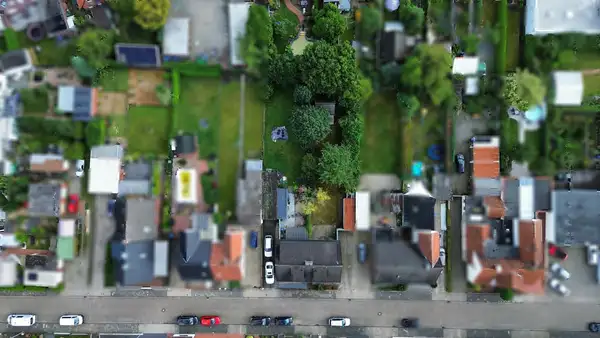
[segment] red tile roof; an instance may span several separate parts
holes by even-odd
[[[343,228],[348,231],[355,231],[356,227],[356,203],[354,198],[343,198]]]
[[[472,157],[473,161],[473,176],[476,178],[498,178],[500,175],[500,152],[498,147],[481,146],[473,145],[473,153]]]
[[[496,196],[488,196],[484,198],[484,204],[486,208],[487,213],[487,217],[491,219],[499,219],[505,217],[505,207],[504,203],[500,197]]]
[[[532,220],[519,220],[519,253],[521,261],[534,267],[538,267],[543,263],[544,249],[544,243],[542,227],[542,221],[538,219]]]
[[[440,234],[436,231],[432,231],[428,232],[419,232],[418,237],[418,241],[419,247],[422,253],[428,260],[432,266],[438,262],[440,255],[439,248],[440,250]]]
[[[214,281],[241,281],[243,277],[243,261],[242,257],[244,248],[244,239],[245,232],[241,230],[227,230],[223,243],[213,243],[210,261],[210,265]]]

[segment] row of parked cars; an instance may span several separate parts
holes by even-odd
[[[36,315],[30,314],[12,314],[7,317],[7,321],[8,325],[15,327],[28,327],[33,326],[36,322]],[[84,320],[82,315],[64,315],[59,318],[59,326],[77,326],[83,324]]]

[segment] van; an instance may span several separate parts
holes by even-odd
[[[35,324],[36,320],[36,316],[31,314],[12,314],[7,317],[7,322],[10,326],[27,327],[32,326]]]
[[[264,252],[264,256],[268,258],[272,257],[273,253],[272,254],[273,239],[271,235],[267,235],[266,237],[265,235]]]
[[[62,326],[77,326],[83,324],[83,316],[79,315],[64,315],[60,317],[59,321],[59,325]]]
[[[332,317],[334,318],[330,318],[328,322],[330,327],[345,327],[350,326],[351,321],[350,320],[349,318],[345,317]]]

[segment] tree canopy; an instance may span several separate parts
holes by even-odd
[[[295,38],[297,32],[296,27],[297,23],[292,21],[287,17],[280,12],[276,12],[272,17],[273,33],[274,39],[277,39],[277,41],[282,41],[286,42],[291,39]]]
[[[401,82],[401,87],[412,93],[424,93],[431,103],[437,107],[455,97],[454,87],[452,82],[448,76],[451,70],[452,58],[451,54],[441,45],[428,45],[422,44],[417,47],[414,55],[410,56],[405,62],[401,68],[402,72],[400,76]]]
[[[104,68],[107,64],[107,59],[111,54],[113,49],[114,33],[108,30],[96,29],[90,29],[81,34],[77,42],[78,53],[85,59],[90,66],[97,69]]]
[[[352,115],[348,115],[343,118],[339,120],[340,127],[342,132],[343,142],[348,145],[354,148],[357,153],[363,138],[364,132],[364,119],[362,114],[354,114]]]
[[[411,95],[407,95],[402,93],[397,93],[397,103],[400,110],[403,116],[410,120],[420,108],[420,103],[417,97]]]
[[[517,72],[506,76],[503,91],[503,96],[507,103],[521,111],[526,111],[532,107],[540,104],[543,102],[546,95],[546,87],[541,79],[527,70],[517,70]]]
[[[382,28],[383,24],[383,17],[382,13],[380,9],[374,6],[364,6],[359,10],[361,11],[360,20],[358,24],[359,32],[359,36],[361,41],[367,41],[371,40],[376,32]]]
[[[290,134],[292,138],[298,145],[304,149],[309,149],[322,141],[328,136],[331,131],[329,112],[324,108],[313,106],[298,106],[300,107],[295,107],[290,118]]]
[[[171,3],[171,0],[135,0],[134,5],[135,14],[134,19],[135,22],[144,29],[154,31],[162,28],[166,23]]]
[[[354,148],[344,145],[339,145],[327,144],[324,148],[319,163],[320,179],[323,183],[338,186],[346,192],[350,192],[354,191],[358,185],[360,173],[360,162]]]
[[[312,93],[308,87],[304,85],[300,85],[295,87],[294,94],[294,103],[298,105],[307,105],[311,104],[312,100]]]
[[[292,87],[296,84],[298,76],[298,68],[297,59],[292,53],[291,49],[287,49],[284,53],[270,59],[269,58],[268,65],[267,76],[270,83],[279,88],[285,88]]]
[[[324,41],[318,41],[306,47],[299,59],[299,69],[302,80],[314,94],[320,94],[332,97],[340,95],[353,86],[358,84],[358,71],[355,59],[355,52],[351,45],[347,42],[335,44],[330,44]]]
[[[340,14],[339,9],[333,4],[327,3],[322,9],[318,10],[314,18],[314,23],[312,27],[312,33],[318,38],[326,41],[332,43],[339,41],[341,37],[347,28],[346,18]]]
[[[246,26],[246,34],[240,42],[242,55],[247,65],[248,71],[253,72],[258,71],[261,63],[274,49],[274,44],[273,25],[268,23],[272,21],[265,6],[250,6],[249,10],[248,19]]]
[[[421,61],[415,56],[411,56],[406,59],[404,63],[400,69],[400,77],[401,87],[406,89],[410,91],[417,92],[421,88],[422,80],[422,68]]]
[[[399,9],[399,20],[403,23],[406,33],[410,35],[414,35],[421,34],[423,27],[425,16],[423,9],[420,8],[411,3],[411,1],[401,1],[402,4]]]

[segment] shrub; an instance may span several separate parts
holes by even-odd
[[[106,136],[106,127],[104,119],[95,119],[87,124],[85,133],[86,137],[86,143],[88,147],[92,147],[98,145],[104,144]]]
[[[312,229],[313,225],[312,224],[311,217],[310,215],[306,215],[305,218],[305,226],[308,236],[309,239],[313,238],[312,237]]]
[[[309,105],[312,101],[312,93],[308,87],[303,85],[300,85],[295,88],[294,93],[294,100],[295,104],[300,105]]]
[[[173,70],[172,75],[172,91],[173,91],[172,95],[173,95],[172,101],[173,105],[175,105],[179,103],[181,87],[180,88],[181,75],[179,71],[175,70]]]

